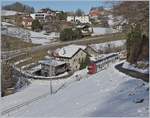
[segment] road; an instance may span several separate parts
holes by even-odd
[[[64,42],[58,41],[60,42],[54,42],[46,45],[42,45],[28,48],[21,49],[12,51],[6,51],[1,53],[2,55],[2,57],[0,57],[4,60],[7,60],[12,59],[12,58],[20,55],[21,54],[29,52],[33,53],[39,51],[39,50],[48,49],[55,49],[66,45],[73,44],[80,44],[85,45],[97,43],[101,43],[105,41],[103,40],[106,39],[106,41],[119,40],[121,39],[115,39],[116,37],[117,35],[121,35],[119,34],[108,34],[106,35],[105,35],[94,37],[85,38],[78,40]],[[115,37],[113,37],[114,35]]]

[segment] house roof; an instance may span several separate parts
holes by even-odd
[[[73,45],[69,45],[64,47],[60,49],[58,49],[57,48],[56,53],[58,53],[58,56],[61,57],[65,57],[70,58],[74,56],[79,50],[85,50],[86,48],[86,46],[81,45],[77,45],[71,44]]]
[[[98,49],[91,45],[88,45],[87,48],[89,48],[93,50],[94,52],[98,53]]]
[[[98,49],[98,47],[93,44],[94,45],[88,45],[88,48],[90,48],[97,53],[99,52]]]
[[[102,12],[96,9],[97,10],[94,10],[90,11],[90,16],[98,16],[102,14]]]
[[[60,61],[52,59],[47,59],[39,61],[40,64],[50,65],[53,66],[57,66],[65,64],[65,62],[64,61]]]
[[[92,56],[94,57],[90,57],[90,60],[93,62],[100,62],[106,59],[110,59],[109,58],[119,55],[116,53],[110,53],[108,54],[103,54],[99,56],[96,57]]]

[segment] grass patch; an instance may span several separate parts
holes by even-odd
[[[114,41],[127,39],[126,36],[126,34],[122,33],[118,33],[116,34],[111,34],[98,36],[90,37],[92,36],[88,37],[86,37],[82,39],[86,39],[79,42],[78,42],[74,44],[79,44],[83,45],[92,44],[105,43],[105,42]],[[91,39],[90,40],[90,41],[87,40]]]
[[[45,56],[49,54],[47,54],[48,49],[45,49],[38,51],[33,54],[30,52],[27,53],[26,56],[23,56],[25,57],[21,59],[30,58],[30,57],[32,58],[28,60],[21,63],[17,65],[17,67],[21,67],[28,64],[32,63],[36,63],[40,60],[44,59]],[[15,59],[15,61],[16,61],[16,60]],[[19,60],[18,59],[18,61],[19,61]]]

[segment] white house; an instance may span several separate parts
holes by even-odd
[[[46,21],[46,17],[48,17],[50,15],[46,13],[34,13],[29,15],[33,18],[33,20],[37,19],[41,22],[45,22]]]
[[[89,16],[87,15],[83,15],[85,16],[67,16],[67,22],[78,22],[79,21],[81,23],[90,23],[89,18]]]
[[[75,17],[73,16],[67,16],[67,22],[74,22],[75,21]]]

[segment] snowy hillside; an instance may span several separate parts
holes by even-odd
[[[16,15],[18,13],[16,11],[8,10],[2,10],[1,12],[1,16],[9,16]]]
[[[40,44],[45,45],[51,42],[57,41],[56,40],[58,37],[59,39],[59,33],[57,32],[53,32],[48,35],[45,35],[43,31],[41,32],[36,32],[28,30],[18,27],[17,27],[14,25],[9,23],[3,22],[2,23],[2,29],[1,33],[5,35],[6,35],[19,38],[25,40],[23,41],[30,42],[30,41],[34,44]]]
[[[19,109],[18,110],[8,114],[12,116],[13,117],[39,117],[62,116],[66,117],[67,116],[74,116],[78,117],[85,116],[90,116],[94,117],[99,116],[100,117],[108,116],[106,117],[113,116],[115,117],[120,116],[118,117],[125,116],[130,116],[132,117],[137,116],[141,117],[144,116],[148,116],[148,99],[149,101],[148,83],[145,82],[141,80],[130,77],[122,73],[121,73],[112,66],[107,69],[100,72],[94,75],[88,76],[90,75],[86,75],[86,71],[78,73],[82,73],[83,78],[79,81],[75,81],[70,84],[65,84],[65,86],[55,94],[46,96],[46,97],[39,100]],[[38,88],[37,87],[37,92],[42,92],[38,90]],[[33,94],[28,94],[28,96],[32,95]],[[16,98],[17,102],[18,98]],[[7,104],[6,100],[5,103]],[[70,81],[69,78],[68,81]]]
[[[59,33],[56,33],[56,35],[53,31],[51,34],[47,35],[44,34],[44,32],[38,32],[30,31],[32,43],[35,44],[40,44],[45,45],[51,42],[53,42],[57,40],[53,38],[59,38]]]

